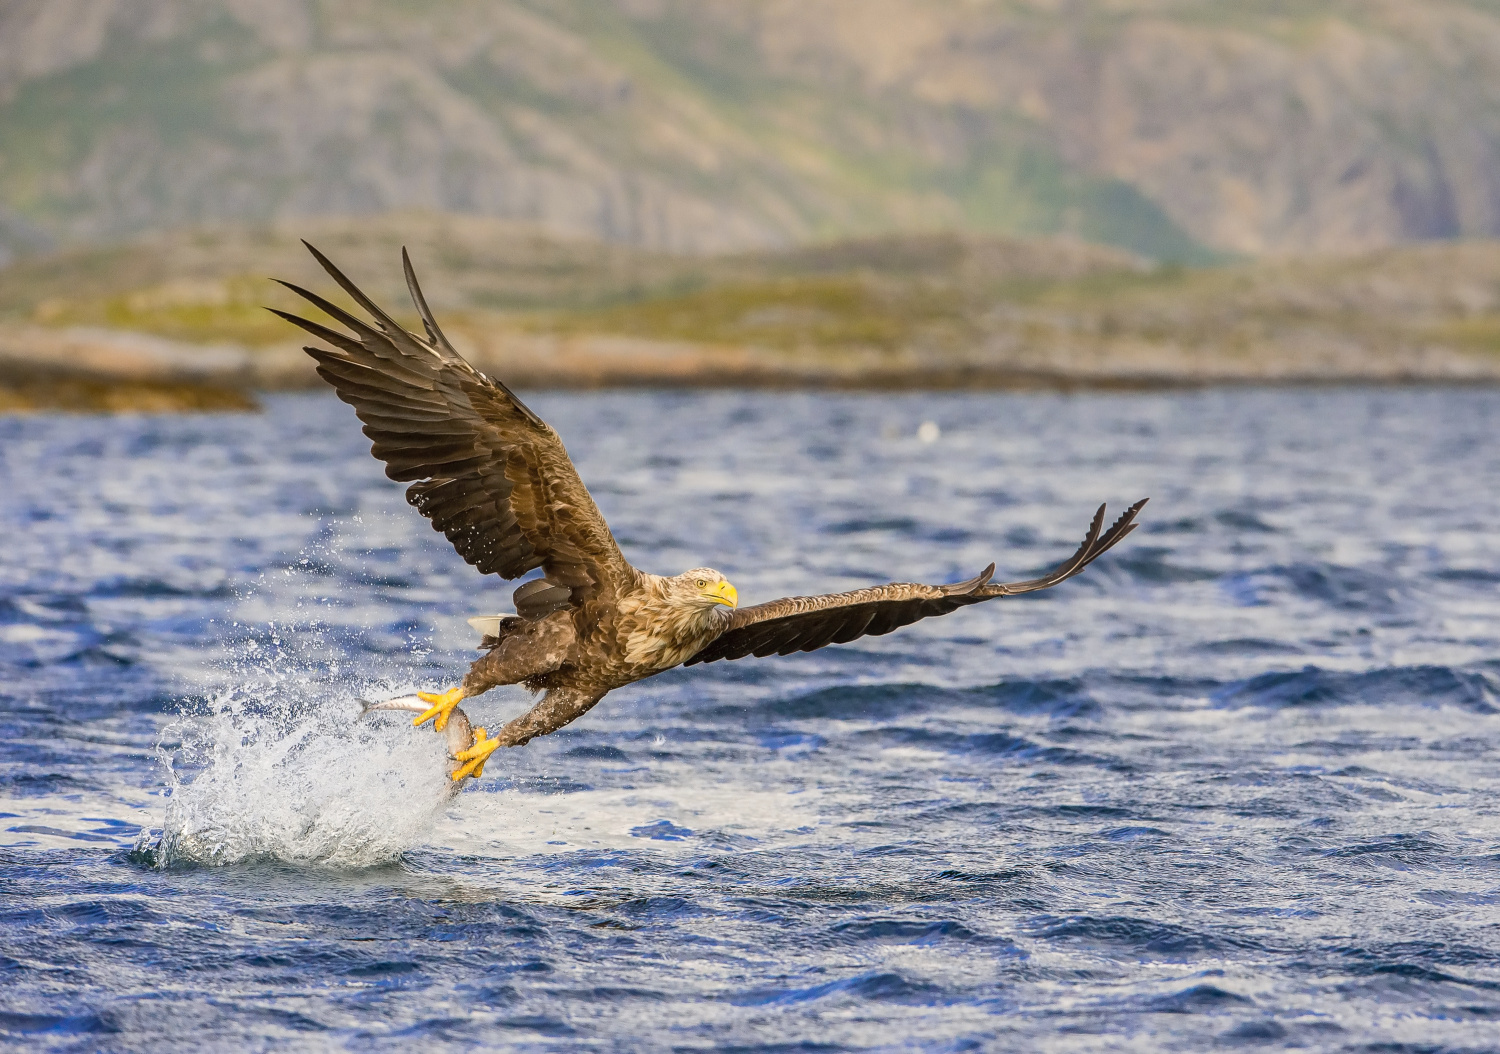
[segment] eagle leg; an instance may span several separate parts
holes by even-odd
[[[555,671],[564,664],[577,641],[577,632],[569,612],[564,611],[536,621],[517,618],[507,627],[496,645],[484,656],[473,663],[461,685],[467,697],[477,696],[497,686],[524,682]]]
[[[470,747],[453,755],[455,760],[464,763],[452,773],[451,779],[456,783],[467,777],[480,778],[483,774],[484,766],[490,755],[502,744],[497,737],[488,737],[486,731],[482,726],[475,729],[473,742]]]
[[[416,717],[413,722],[413,726],[420,726],[430,719],[436,718],[433,728],[439,732],[443,731],[453,710],[467,695],[466,689],[460,686],[441,693],[418,692],[417,697],[431,707]]]
[[[538,704],[526,713],[510,721],[499,730],[495,740],[498,745],[522,746],[534,738],[556,731],[580,717],[595,705],[606,693],[581,687],[562,686],[549,689]]]

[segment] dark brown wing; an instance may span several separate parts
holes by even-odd
[[[968,582],[945,586],[899,583],[842,593],[812,597],[791,597],[737,610],[731,618],[727,630],[683,665],[754,656],[785,655],[851,641],[865,635],[880,635],[928,617],[946,614],[962,607],[1000,597],[1046,589],[1073,576],[1135,529],[1134,518],[1147,501],[1142,500],[1130,508],[1101,536],[1105,507],[1101,505],[1081,546],[1071,558],[1041,578],[1005,584],[990,584],[994,564]]]
[[[501,383],[479,372],[457,353],[435,323],[404,249],[403,260],[408,287],[426,331],[426,340],[403,329],[311,245],[307,246],[324,269],[374,320],[374,326],[311,292],[289,283],[281,283],[347,327],[352,336],[285,312],[275,313],[338,349],[305,348],[318,363],[317,371],[355,411],[391,479],[411,483],[406,499],[446,535],[463,558],[482,572],[513,579],[541,566],[547,584],[529,583],[518,591],[518,610],[532,618],[563,605],[612,598],[633,587],[636,571],[627,563],[556,434]]]

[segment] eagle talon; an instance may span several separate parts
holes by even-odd
[[[500,739],[487,737],[485,728],[479,727],[474,730],[473,744],[467,749],[460,751],[453,755],[454,759],[465,763],[453,773],[451,779],[457,782],[467,777],[478,778],[482,776],[485,763],[489,757],[500,745]]]
[[[419,727],[430,719],[436,718],[434,725],[434,731],[442,732],[446,726],[451,712],[466,696],[464,689],[460,686],[442,693],[418,692],[417,696],[423,702],[430,704],[430,708],[415,718],[412,725]]]

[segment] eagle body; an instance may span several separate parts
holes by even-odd
[[[681,664],[723,633],[728,615],[719,604],[695,602],[690,597],[697,595],[689,584],[647,573],[639,573],[613,607],[591,613],[584,607],[559,609],[532,621],[517,615],[501,619],[496,635],[486,636],[480,644],[488,653],[472,665],[461,686],[466,699],[500,685],[520,684],[535,692],[546,691],[554,709],[566,700],[571,721],[613,690]],[[528,721],[529,715],[499,733],[519,745],[538,734],[543,722]],[[722,575],[709,569],[696,569],[678,578],[727,585]]]
[[[284,311],[274,312],[332,347],[305,347],[341,400],[352,405],[390,479],[408,483],[407,499],[480,572],[514,580],[542,570],[513,591],[516,614],[472,620],[485,626],[484,655],[473,663],[461,685],[445,693],[418,693],[432,705],[415,723],[434,718],[440,732],[459,702],[505,684],[520,684],[543,695],[534,707],[490,736],[475,728],[472,747],[459,753],[455,780],[482,773],[483,762],[498,746],[518,746],[576,720],[609,692],[677,666],[806,651],[889,632],[910,623],[991,599],[1045,589],[1072,577],[1134,530],[1140,500],[1105,531],[1102,504],[1075,555],[1039,578],[1002,584],[991,582],[994,564],[965,582],[947,585],[894,583],[838,594],[790,597],[741,608],[734,587],[716,569],[696,568],[672,577],[647,573],[629,565],[556,434],[502,382],[478,371],[449,344],[429,309],[405,250],[402,256],[409,292],[424,326],[422,337],[401,327],[310,244],[308,249],[337,284],[374,320],[368,321],[299,286],[281,283],[345,327],[347,332]]]

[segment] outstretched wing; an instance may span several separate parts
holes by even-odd
[[[351,330],[352,336],[286,312],[274,312],[335,348],[305,347],[318,364],[317,371],[355,411],[390,479],[411,483],[406,499],[446,535],[463,558],[480,571],[512,579],[540,566],[546,577],[516,590],[517,610],[529,617],[625,592],[636,574],[624,558],[556,434],[503,384],[477,371],[447,341],[428,308],[405,250],[402,257],[409,291],[426,330],[426,340],[403,329],[313,246],[307,246],[322,267],[375,321],[370,324],[316,294],[292,284],[281,283]]]
[[[1099,507],[1084,542],[1071,558],[1038,579],[1002,584],[990,583],[994,565],[969,581],[946,586],[899,583],[825,596],[785,598],[734,611],[725,632],[683,664],[688,665],[719,660],[816,650],[830,644],[846,643],[863,636],[884,634],[924,618],[947,614],[961,607],[1000,597],[1047,589],[1073,576],[1135,529],[1134,518],[1147,501],[1142,500],[1131,507],[1101,536],[1105,506]]]

